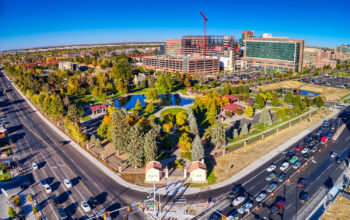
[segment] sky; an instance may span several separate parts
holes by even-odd
[[[236,39],[241,38],[241,30],[254,30],[256,36],[260,36],[264,33],[271,33],[275,36],[286,37],[305,40],[306,45],[323,46],[333,47],[342,44],[350,44],[350,0],[270,0],[253,0],[245,1],[223,0],[219,1],[175,0],[170,1],[164,0],[123,0],[58,0],[54,1],[46,0],[0,0],[0,50],[18,49],[35,47],[80,44],[93,43],[105,43],[133,41],[164,41],[168,39],[179,39],[184,35],[194,35],[203,34],[203,20],[198,11],[204,12],[208,18],[207,35],[233,35]]]

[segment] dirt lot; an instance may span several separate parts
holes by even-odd
[[[350,208],[350,201],[345,198],[341,196],[339,196],[336,201],[329,209],[324,215],[322,218],[322,220],[346,220],[350,218],[349,210]]]
[[[237,173],[246,167],[257,159],[268,153],[299,133],[317,122],[324,119],[325,116],[332,112],[328,110],[326,111],[321,111],[313,116],[312,117],[312,123],[305,120],[281,131],[268,137],[263,140],[258,141],[236,150],[222,157],[217,158],[216,161],[217,164],[214,169],[214,174],[217,179],[216,183],[223,181],[228,178]],[[233,168],[230,167],[233,166]]]
[[[348,89],[341,89],[337,88],[318,85],[309,84],[297,81],[289,80],[291,81],[284,81],[267,85],[259,86],[258,90],[259,89],[266,90],[274,90],[279,89],[283,87],[288,87],[291,89],[297,89],[309,91],[318,93],[322,96],[324,96],[327,100],[331,101],[332,100],[337,100],[348,94],[350,90]]]

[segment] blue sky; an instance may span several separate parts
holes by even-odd
[[[170,1],[162,0],[134,1],[104,0],[59,0],[55,1],[41,0],[0,0],[0,50],[58,45],[92,43],[102,43],[126,41],[163,41],[167,39],[179,39],[182,35],[203,33],[203,22],[198,10],[202,11],[208,16],[207,34],[226,35],[232,35],[239,39],[242,30],[253,30],[259,37],[263,33],[271,33],[276,36],[286,36],[298,39],[304,39],[307,45],[333,46],[345,43],[350,45],[350,0],[335,0],[331,1],[317,0],[280,0],[276,1],[260,0],[239,1],[225,0],[217,1],[177,0]]]

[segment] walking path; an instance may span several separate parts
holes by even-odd
[[[120,177],[105,166],[95,158],[87,152],[58,128],[54,125],[41,114],[21,92],[15,85],[11,82],[15,88],[22,97],[40,118],[44,121],[64,139],[67,140],[71,140],[71,144],[78,152],[92,163],[94,163],[100,170],[120,184],[128,188],[131,188],[135,190],[146,192],[152,192],[152,188],[138,186],[125,181]],[[207,190],[212,189],[220,188],[227,185],[235,182],[250,173],[269,160],[278,154],[286,150],[290,146],[294,144],[306,135],[310,133],[314,129],[322,124],[322,121],[320,121],[315,124],[309,128],[303,131],[298,135],[286,142],[282,145],[277,148],[254,162],[244,169],[230,178],[224,181],[210,186],[206,188]],[[176,183],[175,187],[170,186],[158,188],[156,192],[162,195],[167,194],[177,194],[179,191],[181,195],[199,193],[203,190],[200,188],[189,188],[182,184],[181,183],[178,187]],[[339,110],[333,108],[333,113],[324,119],[329,119],[333,117],[338,114]],[[311,110],[310,111],[303,114],[308,114]],[[184,181],[179,181],[179,183],[183,182]],[[288,121],[284,123],[290,123]],[[4,75],[8,78],[6,74]],[[183,108],[186,106],[182,106]]]

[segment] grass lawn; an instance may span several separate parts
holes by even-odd
[[[146,88],[140,89],[142,88],[136,88],[132,90],[131,90],[129,94],[131,95],[134,94],[140,94],[145,93],[149,90],[153,88]]]
[[[156,158],[157,161],[161,161],[172,156],[170,153],[161,152]]]
[[[187,152],[185,153],[181,153],[181,157],[185,159],[187,159],[191,161],[192,161],[192,153],[191,152]]]
[[[176,107],[174,108],[170,108],[162,111],[161,113],[161,117],[164,117],[165,114],[169,113],[173,115],[175,115],[180,112],[185,111],[187,110],[180,108],[176,108]]]
[[[349,213],[350,205],[350,201],[345,198],[341,196],[338,196],[337,200],[335,202],[325,213],[322,217],[321,220],[325,220],[344,219],[349,219]]]
[[[88,116],[83,116],[85,117],[81,117],[80,120],[84,121],[84,122],[92,119],[92,118]]]
[[[8,180],[11,179],[11,175],[6,171],[6,173],[0,175],[0,181]]]
[[[187,95],[187,88],[184,88],[180,89],[174,92],[179,92],[184,95]]]

